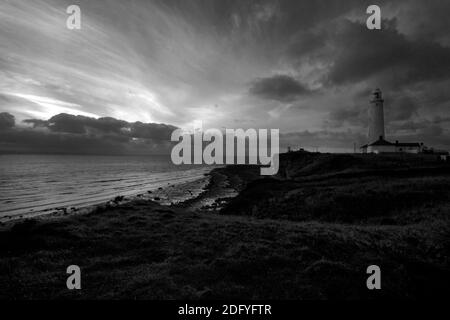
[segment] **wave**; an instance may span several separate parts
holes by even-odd
[[[210,171],[211,167],[198,167],[194,168],[178,167],[150,158],[129,161],[128,157],[111,158],[102,158],[103,162],[94,162],[88,157],[73,157],[68,164],[68,156],[59,156],[38,158],[39,166],[35,166],[36,156],[28,158],[22,155],[19,161],[13,161],[4,156],[0,157],[0,165],[3,169],[0,173],[0,217],[12,217],[51,211],[63,207],[85,207],[105,202],[119,195],[129,197],[155,190],[168,185],[176,185],[204,178],[205,174]],[[69,165],[61,166],[62,162]]]

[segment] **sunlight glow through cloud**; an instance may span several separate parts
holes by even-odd
[[[28,109],[27,112],[31,115],[43,119],[47,119],[57,114],[62,113],[66,113],[76,115],[81,115],[85,116],[98,118],[99,116],[93,113],[85,112],[78,109],[82,106],[76,104],[58,100],[47,97],[43,97],[34,95],[27,94],[13,93],[5,93],[5,94],[21,98],[31,102],[39,106],[39,109]]]
[[[394,132],[415,134],[411,124],[419,123],[424,126],[442,126],[426,119],[448,118],[450,55],[448,19],[432,18],[448,5],[438,1],[385,0],[384,12],[387,25],[383,32],[369,33],[363,22],[367,13],[358,1],[330,1],[330,6],[314,0],[245,1],[199,0],[164,1],[154,0],[135,0],[128,2],[116,0],[77,0],[82,12],[82,29],[75,31],[66,29],[66,9],[71,0],[16,0],[0,2],[0,112],[8,112],[15,116],[18,124],[28,116],[45,120],[61,112],[96,117],[113,117],[131,122],[163,123],[185,128],[201,120],[205,127],[226,128],[279,128],[281,133],[312,132],[318,136],[320,132],[346,133],[350,128],[354,137],[366,135],[365,121],[369,94],[372,89],[380,86],[389,101],[386,105],[387,125]],[[429,135],[442,146],[450,135],[445,126],[425,132],[442,132],[437,137]],[[322,144],[335,145],[329,135]],[[353,141],[342,143],[352,149]]]

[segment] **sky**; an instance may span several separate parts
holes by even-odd
[[[0,152],[56,152],[148,154],[168,153],[170,134],[176,127],[189,128],[200,121],[205,128],[278,128],[281,133],[281,146],[303,147],[336,152],[353,151],[353,145],[366,143],[370,92],[379,87],[384,94],[387,139],[409,142],[423,142],[431,147],[450,149],[450,18],[450,2],[434,0],[376,1],[381,8],[382,30],[368,30],[366,9],[374,1],[232,0],[81,0],[0,0]],[[74,3],[81,8],[81,30],[68,30],[66,8]]]

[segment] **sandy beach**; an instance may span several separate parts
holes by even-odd
[[[134,173],[131,179],[121,179],[121,175],[109,181],[105,180],[101,186],[88,188],[81,183],[70,185],[60,186],[56,183],[50,188],[56,195],[47,193],[38,189],[30,191],[30,187],[26,190],[4,191],[0,200],[5,204],[0,211],[0,223],[4,223],[32,218],[49,218],[75,214],[86,214],[100,207],[112,207],[139,199],[144,200],[153,200],[164,205],[169,205],[179,203],[195,197],[202,193],[209,183],[210,177],[209,173],[214,167],[202,167],[189,170],[174,170],[167,172],[146,172]],[[35,180],[46,180],[41,176],[36,176]],[[84,184],[93,183],[87,179]],[[20,180],[15,184],[20,185]],[[64,191],[68,188],[71,192]],[[109,177],[114,173],[108,173]],[[51,178],[53,183],[55,178]]]

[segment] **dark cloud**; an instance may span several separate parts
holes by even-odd
[[[418,115],[419,105],[418,101],[412,97],[407,94],[401,95],[393,94],[391,99],[388,99],[386,102],[388,108],[386,108],[386,116],[387,122],[408,120],[413,117]]]
[[[366,113],[367,113],[365,109],[360,107],[352,107],[348,108],[341,108],[330,112],[329,116],[326,122],[325,121],[326,126],[337,127],[342,127],[346,124],[361,126],[366,125],[367,121],[366,117]]]
[[[450,2],[446,1],[432,0],[428,1],[416,0],[409,0],[406,5],[402,7],[399,17],[404,23],[404,28],[406,32],[416,39],[418,39],[440,43],[450,44],[450,36],[448,32],[450,29],[450,19],[448,19],[448,12],[450,12]]]
[[[383,21],[382,31],[369,31],[363,23],[347,21],[342,24],[333,40],[336,54],[333,60],[333,65],[328,75],[328,80],[335,85],[353,83],[367,79],[378,74],[387,86],[405,86],[415,82],[448,78],[450,74],[450,49],[439,44],[427,41],[418,41],[409,39],[398,31],[396,19]]]
[[[280,43],[300,30],[304,30],[312,27],[319,23],[332,19],[346,12],[359,5],[364,13],[367,6],[362,5],[360,0],[332,1],[302,0],[303,1],[281,0],[274,1],[270,0],[218,0],[214,1],[208,0],[164,0],[166,10],[182,12],[188,21],[192,21],[193,25],[201,32],[206,28],[214,27],[214,31],[224,36],[228,36],[233,31],[233,27],[238,28],[244,33],[248,31],[253,31],[255,37],[261,36],[267,39],[271,43]]]
[[[139,138],[159,140],[165,140],[169,137],[171,132],[177,128],[173,126],[164,124],[135,122],[131,123],[110,117],[104,117],[96,119],[89,117],[77,115],[78,116],[63,113],[52,117],[47,121],[36,119],[28,119],[23,122],[33,124],[34,127],[45,127],[54,132],[64,133],[85,134],[89,133],[100,134],[117,134],[125,136],[129,138]]]
[[[284,102],[288,102],[296,100],[299,96],[310,93],[310,90],[298,81],[292,77],[287,75],[275,75],[275,76],[264,78],[260,78],[253,81],[249,90],[250,94],[261,98],[275,100]]]
[[[109,117],[99,118],[97,119],[78,115],[76,116],[68,114],[60,114],[55,116],[54,116],[47,121],[47,127],[51,130],[55,132],[82,133],[86,133],[91,130],[98,131],[102,133],[119,133],[121,129],[127,126],[129,124],[125,121],[119,120]]]
[[[166,140],[170,139],[170,134],[177,128],[171,125],[161,124],[149,124],[140,122],[136,122],[130,125],[130,131],[129,135],[133,137],[139,138],[143,138],[147,139],[149,138],[159,140]]]
[[[59,114],[49,119],[47,123],[47,127],[52,131],[56,132],[77,133],[82,134],[86,133],[86,128],[89,123],[91,119],[86,117],[80,116],[75,116],[67,114]]]
[[[397,123],[390,125],[390,131],[393,135],[398,134],[424,134],[428,136],[433,136],[431,135],[438,136],[444,134],[445,131],[441,124],[442,123],[437,123],[433,120],[420,120],[414,121],[410,120],[406,121]]]
[[[438,116],[434,116],[432,122],[435,124],[447,123],[450,122],[450,116],[444,117]]]
[[[15,125],[15,117],[9,113],[5,112],[1,112],[3,113],[0,113],[0,130],[8,129],[14,127]]]
[[[431,125],[419,129],[419,133],[421,137],[425,137],[430,136],[434,138],[432,139],[436,139],[438,137],[443,136],[444,132],[444,128],[438,125]]]
[[[441,125],[431,124],[426,121],[422,121],[418,122],[407,122],[396,127],[395,133],[390,134],[389,140],[393,141],[398,140],[404,142],[423,142],[426,146],[434,148],[447,149],[450,144],[450,131]]]
[[[138,122],[132,123],[112,118],[92,118],[67,114],[60,114],[52,117],[48,120],[30,119],[24,121],[24,123],[31,124],[32,128],[12,127],[10,120],[12,116],[8,114],[0,114],[0,119],[5,119],[9,121],[9,129],[0,136],[0,152],[62,153],[91,154],[166,154],[170,152],[170,136],[175,127],[170,125]]]
[[[286,56],[294,62],[300,61],[303,58],[307,57],[307,62],[311,62],[315,59],[320,59],[322,54],[326,53],[327,46],[327,42],[329,34],[324,30],[318,30],[315,29],[311,30],[303,30],[298,32],[287,41],[289,41],[285,52]]]
[[[199,119],[213,127],[265,127],[269,124],[283,132],[310,129],[292,137],[304,143],[310,138],[313,144],[345,145],[366,132],[370,91],[380,86],[385,98],[386,125],[391,134],[408,134],[412,139],[421,132],[431,140],[434,132],[437,143],[443,143],[446,130],[450,97],[450,22],[447,16],[450,8],[450,1],[432,0],[380,0],[377,4],[382,8],[383,30],[368,30],[365,25],[366,9],[372,2],[357,0],[276,0],[158,0],[152,1],[134,0],[131,5],[119,2],[81,0],[85,22],[91,32],[71,36],[69,43],[64,35],[64,24],[55,23],[66,8],[53,0],[35,1],[18,0],[1,6],[5,16],[0,25],[5,32],[0,50],[0,69],[3,75],[0,93],[0,110],[15,114],[19,126],[19,120],[35,117],[46,120],[29,119],[27,130],[0,123],[11,135],[7,146],[25,147],[25,136],[35,145],[27,144],[27,149],[59,144],[64,151],[71,144],[74,150],[98,150],[104,152],[137,152],[139,146],[145,150],[166,140],[173,126],[133,121],[155,121],[185,126]],[[342,132],[351,127],[354,138],[348,132],[335,134],[343,140],[333,139],[334,131]],[[90,119],[99,115],[116,116],[129,122],[111,118]],[[414,130],[406,127],[412,123],[418,127]],[[84,139],[87,147],[80,147]],[[82,114],[89,117],[69,115]]]
[[[410,120],[418,115],[418,102],[407,96],[401,96],[387,101],[385,108],[385,121],[386,127],[391,129],[391,132],[402,129],[406,123],[414,123]],[[367,128],[369,121],[369,116],[368,112],[369,104],[363,101],[360,105],[356,105],[352,107],[336,109],[329,113],[324,122],[324,128],[345,128],[346,126],[350,126],[360,128],[363,132]],[[429,122],[422,122],[420,126],[428,126],[432,124]]]

